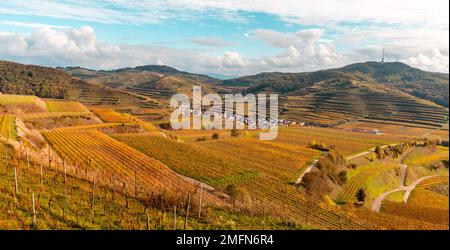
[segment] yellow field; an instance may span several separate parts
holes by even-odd
[[[226,130],[201,130],[185,129],[187,130],[181,129],[183,130],[174,130],[169,132],[169,134],[173,137],[175,136],[180,140],[187,142],[194,142],[198,140],[196,139],[202,138],[206,138],[204,139],[210,140],[212,139],[212,135],[216,133],[218,134],[220,139],[226,138],[230,138],[230,131]]]
[[[315,225],[325,229],[367,229],[372,227],[372,225],[363,223],[358,219],[350,216],[344,212],[335,211],[330,208],[325,208],[320,205],[313,202],[309,203],[302,194],[290,185],[283,184],[279,181],[269,177],[264,177],[242,183],[239,186],[247,190],[252,198],[252,207],[255,209],[269,211],[283,217],[305,224]]]
[[[42,133],[49,142],[53,149],[61,155],[66,158],[68,162],[81,168],[88,168],[89,170],[98,172],[100,176],[111,178],[113,175],[117,181],[127,183],[128,188],[136,182],[140,189],[146,193],[151,192],[160,192],[165,190],[181,194],[195,191],[194,186],[184,180],[166,166],[160,162],[143,154],[128,146],[115,140],[108,136],[96,130],[64,129],[57,129],[50,131]]]
[[[349,132],[339,129],[308,127],[281,127],[277,138],[275,142],[306,147],[310,142],[315,141],[318,143],[324,143],[329,146],[331,145],[336,146],[339,151],[345,154],[349,154],[362,151],[373,147],[377,145],[383,145],[401,141],[405,138],[388,135],[376,135],[364,133]]]
[[[117,139],[160,161],[179,173],[201,181],[214,186],[224,188],[228,185],[238,183],[251,178],[259,176],[258,172],[247,169],[242,166],[236,161],[229,158],[221,158],[202,148],[195,145],[182,143],[160,137],[151,136],[147,134],[123,134],[121,135],[114,135],[113,138]]]
[[[448,174],[440,174],[442,175],[437,175],[429,178],[423,181],[417,185],[416,189],[422,189],[437,185],[447,183],[448,185],[449,181],[449,178]]]
[[[406,158],[404,162],[409,165],[416,166],[428,166],[442,160],[449,159],[449,152],[448,148],[444,147],[436,147],[436,149],[422,148],[419,149],[412,153]]]
[[[16,135],[15,124],[15,118],[14,116],[2,114],[1,116],[0,114],[0,137],[3,137],[7,139],[15,139]]]
[[[48,100],[44,100],[47,106],[48,111],[51,112],[67,112],[74,113],[78,112],[83,113],[87,113],[89,112],[85,106],[78,102],[72,101],[64,101]]]
[[[91,114],[88,112],[81,113],[79,112],[38,112],[36,113],[30,113],[19,115],[19,117],[20,119],[26,121],[24,120],[44,119],[61,117],[67,116],[65,117],[76,117]]]
[[[432,223],[440,224],[448,227],[449,223],[449,201],[448,196],[441,195],[429,190],[421,189],[417,189],[412,192],[410,199],[407,204],[394,202],[386,202],[383,206],[383,211],[387,213]]]
[[[130,115],[117,112],[111,109],[101,108],[91,108],[91,111],[95,113],[101,120],[107,123],[129,123],[136,122],[139,120]]]
[[[157,138],[141,134],[129,134],[127,135],[115,135],[114,137],[163,162],[178,172],[205,182],[214,186],[224,187],[229,184],[235,184],[248,191],[252,201],[248,206],[255,210],[291,219],[297,222],[322,228],[339,229],[359,229],[369,227],[357,223],[355,219],[341,213],[325,209],[317,205],[308,212],[305,197],[293,187],[269,175],[281,178],[292,177],[295,172],[305,164],[308,159],[319,153],[312,150],[273,143],[262,142],[249,138],[230,139],[189,144],[181,143],[163,138]]]
[[[363,188],[367,191],[368,190],[367,183],[370,177],[378,174],[386,170],[393,168],[393,165],[385,165],[387,166],[379,165],[374,166],[361,166],[357,168],[357,171],[351,171],[348,175],[349,179],[347,183],[343,188],[343,189],[338,196],[336,200],[340,202],[352,202],[356,201],[356,194],[359,189]]]
[[[296,180],[302,171],[312,159],[320,154],[318,151],[299,146],[282,144],[275,141],[262,141],[252,138],[231,138],[233,139],[213,140],[196,143],[201,146],[206,150],[213,154],[225,159],[232,159],[247,169],[260,172],[286,182]]]
[[[17,95],[1,95],[0,98],[0,105],[5,105],[24,104],[32,104],[36,102],[37,98],[36,96]]]
[[[153,131],[156,129],[151,123],[143,121],[131,115],[117,112],[111,109],[101,108],[91,108],[91,111],[96,115],[103,121],[107,123],[134,123],[138,124],[148,131]]]
[[[382,133],[386,133],[394,135],[410,136],[415,136],[415,137],[431,132],[433,128],[410,127],[412,124],[404,124],[406,125],[398,124],[387,124],[380,122],[366,122],[359,121],[355,122],[351,122],[338,126],[338,128],[347,129],[351,129],[374,130],[378,130]]]

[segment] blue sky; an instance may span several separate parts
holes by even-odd
[[[425,70],[448,72],[449,49],[448,0],[414,1],[381,1],[349,0],[345,1],[317,0],[290,1],[286,0],[248,1],[225,0],[209,1],[198,0],[136,1],[121,0],[109,1],[38,1],[0,1],[0,59],[52,66],[80,66],[98,69],[107,69],[148,64],[164,64],[192,72],[210,74],[215,73],[233,76],[269,71],[296,72],[343,66],[350,63],[380,59],[382,47],[386,46],[387,60],[404,62]]]

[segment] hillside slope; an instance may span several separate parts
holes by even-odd
[[[67,98],[73,89],[71,84],[73,80],[71,76],[64,71],[52,68],[32,65],[27,65],[4,61],[0,61],[0,92],[13,94],[34,95],[41,97],[54,98]]]
[[[281,117],[289,120],[324,126],[336,126],[351,121],[359,121],[426,128],[440,128],[448,122],[448,74],[426,72],[401,63],[386,63],[369,62],[349,65],[341,68],[302,73],[264,73],[223,81],[224,86],[247,93],[280,93]]]
[[[223,81],[222,85],[229,86],[243,86],[248,87],[247,92],[273,92],[288,93],[294,91],[299,91],[323,81],[336,82],[349,82],[353,81],[368,82],[374,83],[407,93],[436,103],[444,107],[448,107],[449,95],[448,96],[449,78],[448,74],[436,73],[428,72],[420,70],[399,62],[386,63],[370,62],[352,64],[341,68],[302,73],[283,73],[277,72],[269,73],[265,73],[228,80]]]
[[[100,84],[105,86],[124,90],[164,102],[168,101],[172,95],[179,93],[191,94],[193,85],[200,85],[205,93],[209,93],[213,92],[209,86],[220,83],[220,80],[209,77],[205,75],[196,74],[180,71],[171,67],[160,65],[146,65],[133,68],[125,68],[109,71],[97,71],[81,68],[65,68],[66,71],[76,77],[79,77],[89,82]]]

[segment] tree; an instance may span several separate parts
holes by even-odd
[[[337,178],[338,176],[337,180],[338,178],[338,184],[342,186],[347,183],[348,177],[347,179],[347,174],[345,170],[339,172]]]
[[[220,138],[220,135],[218,133],[213,133],[212,138],[212,139],[216,140]]]
[[[359,189],[356,195],[356,198],[359,203],[364,203],[366,198],[366,194],[365,190],[361,188],[362,189]]]
[[[378,159],[384,159],[385,155],[385,152],[384,151],[380,146],[376,146],[375,151],[376,154]]]
[[[327,193],[331,191],[331,189],[327,183],[327,182],[319,172],[310,172],[306,174],[305,174],[302,181],[302,185],[305,187],[307,192],[313,194],[323,194]]]
[[[376,153],[372,153],[371,156],[371,161],[374,162],[377,160],[377,154]]]
[[[231,136],[234,137],[238,137],[240,135],[239,130],[235,129],[232,129],[231,132]]]
[[[243,188],[237,187],[237,186],[233,184],[226,186],[225,193],[226,193],[230,196],[232,200],[233,206],[235,209],[236,204],[240,204],[245,207],[246,206],[250,206],[251,204],[251,198],[247,190]]]
[[[171,126],[169,122],[165,122],[167,123],[163,123],[159,124],[160,128],[166,130],[170,130],[171,128]]]

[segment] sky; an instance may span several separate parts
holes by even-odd
[[[383,47],[386,51],[385,60],[403,62],[423,70],[449,73],[449,0],[443,0],[273,0],[165,0],[107,0],[103,1],[75,0],[54,1],[36,0],[19,1],[1,0],[0,5],[0,60],[57,67],[78,66],[95,69],[112,69],[152,64],[166,65],[190,72],[231,77],[267,72],[302,72],[343,66],[351,63],[381,60]]]

